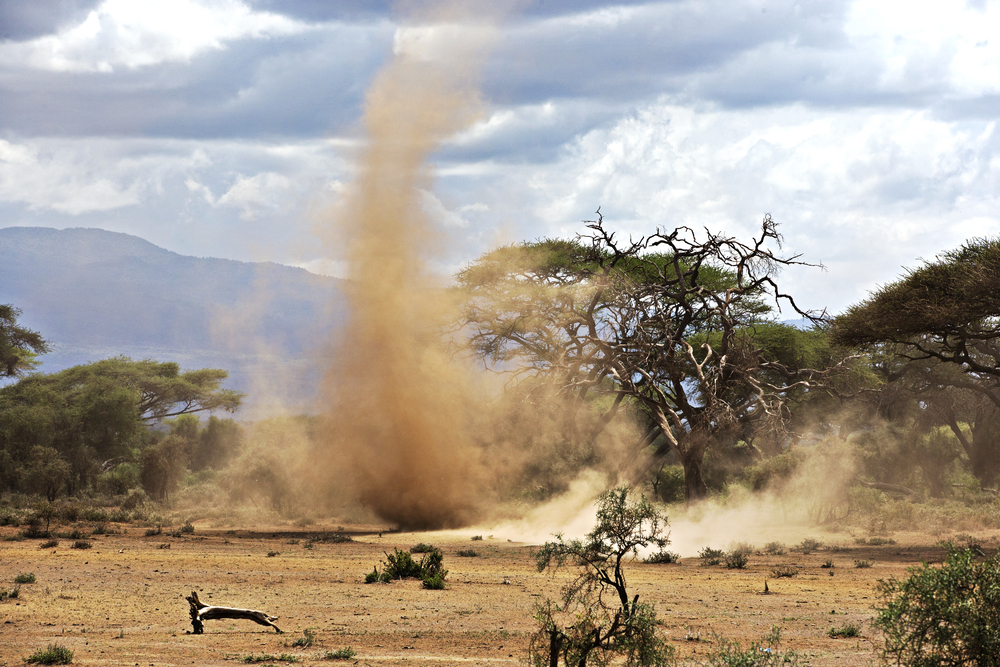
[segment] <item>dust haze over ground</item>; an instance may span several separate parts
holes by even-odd
[[[693,505],[672,504],[666,511],[671,542],[668,548],[684,557],[693,557],[705,546],[726,550],[734,543],[746,543],[760,548],[774,540],[789,546],[818,533],[816,517],[844,507],[848,484],[854,471],[852,459],[842,447],[819,447],[809,452],[794,474],[778,486],[755,494],[737,486],[727,497],[708,499]],[[596,514],[595,498],[610,487],[607,475],[592,470],[583,472],[569,486],[569,490],[548,502],[527,510],[522,517],[510,521],[486,522],[465,531],[480,532],[499,539],[536,544],[548,542],[556,532],[569,539],[580,539],[594,527]]]
[[[396,32],[393,56],[368,89],[363,120],[365,143],[357,159],[356,177],[323,234],[329,245],[347,251],[351,321],[338,336],[334,361],[326,377],[331,406],[327,440],[334,460],[333,484],[353,483],[358,499],[385,519],[410,528],[435,528],[462,525],[476,514],[480,471],[468,431],[470,377],[452,362],[439,331],[448,309],[429,265],[446,239],[420,207],[421,190],[429,189],[433,174],[425,160],[441,141],[482,117],[484,107],[475,84],[494,36],[491,22],[500,18],[487,3],[441,3],[419,9],[409,6],[411,24]]]

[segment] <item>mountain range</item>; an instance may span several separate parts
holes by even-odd
[[[33,227],[0,227],[0,301],[22,309],[20,323],[42,333],[53,349],[41,358],[44,373],[111,356],[177,361],[184,370],[206,367],[223,368],[230,372],[228,387],[249,392],[244,414],[254,415],[281,407],[296,411],[309,410],[317,394],[330,340],[348,314],[341,280],[311,273],[303,269],[266,262],[258,263],[178,255],[132,235],[89,228],[54,229]]]

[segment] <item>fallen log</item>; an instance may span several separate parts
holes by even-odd
[[[279,618],[257,610],[204,605],[198,598],[197,592],[192,592],[190,596],[185,598],[189,603],[191,620],[193,628],[193,634],[203,634],[203,621],[207,620],[220,619],[250,620],[261,625],[272,627],[279,633],[283,632],[274,622]]]

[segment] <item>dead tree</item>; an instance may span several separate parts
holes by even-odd
[[[190,615],[193,628],[193,634],[203,634],[203,621],[215,619],[237,619],[250,620],[261,625],[273,627],[279,635],[283,631],[273,623],[279,618],[257,610],[204,605],[198,598],[197,592],[192,592],[190,596],[185,598],[190,604]]]

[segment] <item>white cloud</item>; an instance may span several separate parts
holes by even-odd
[[[995,93],[1000,89],[997,73],[1000,66],[1000,5],[988,2],[981,10],[969,7],[965,0],[911,0],[896,2],[881,0],[860,0],[853,3],[845,27],[845,33],[855,46],[871,51],[871,55],[884,64],[882,85],[889,89],[907,88],[929,78],[940,78],[948,83],[957,94],[968,95]]]
[[[215,202],[215,198],[210,188],[189,177],[185,181],[185,185],[188,189],[191,192],[200,194],[209,205],[213,205]]]
[[[309,28],[304,24],[277,14],[255,11],[239,0],[106,0],[99,7],[91,11],[83,22],[53,35],[48,35],[24,42],[5,42],[0,45],[0,64],[28,66],[35,69],[76,72],[110,72],[120,67],[132,69],[172,61],[186,62],[204,51],[224,49],[227,42],[243,39],[258,39],[301,32]]]
[[[225,193],[217,201],[217,206],[231,206],[241,210],[240,217],[245,220],[254,220],[262,210],[279,208],[286,204],[289,195],[293,189],[293,182],[286,176],[272,172],[265,172],[248,177],[240,175]]]
[[[745,236],[755,232],[764,213],[771,213],[782,226],[790,251],[804,253],[807,261],[828,263],[831,272],[798,278],[813,301],[841,309],[856,294],[898,275],[899,267],[961,243],[967,236],[1000,233],[1000,175],[995,156],[994,123],[956,124],[937,119],[929,112],[898,109],[823,111],[797,105],[750,111],[702,111],[666,103],[650,106],[604,130],[595,130],[577,140],[558,162],[535,170],[522,181],[522,190],[535,189],[535,218],[544,222],[546,234],[570,236],[583,230],[579,221],[600,205],[610,224],[624,234],[647,234],[657,225],[669,228],[682,224]]]
[[[135,179],[123,178],[121,174],[94,174],[84,167],[89,155],[77,147],[64,147],[55,153],[36,142],[19,144],[0,140],[0,201],[25,204],[32,210],[47,209],[72,215],[93,211],[106,211],[137,204],[146,185]]]

